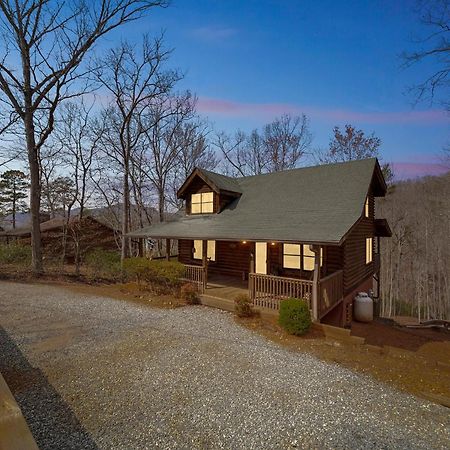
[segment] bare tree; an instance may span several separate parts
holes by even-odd
[[[272,122],[264,125],[262,133],[254,129],[250,136],[239,130],[233,137],[223,133],[218,133],[213,143],[221,151],[225,164],[225,172],[232,176],[245,176],[296,168],[300,163],[302,158],[309,148],[312,141],[312,135],[309,129],[309,123],[306,116],[292,116],[288,114],[277,118]]]
[[[91,116],[93,105],[87,106],[84,101],[78,103],[72,102],[65,103],[62,108],[58,118],[54,139],[65,151],[61,158],[65,164],[74,183],[74,190],[75,194],[68,205],[63,238],[63,250],[62,261],[64,261],[67,237],[66,233],[70,227],[71,235],[74,246],[76,275],[79,275],[81,260],[81,251],[80,247],[83,236],[82,226],[87,202],[93,193],[92,186],[89,182],[96,153],[98,149],[98,143],[102,136],[103,128],[92,127],[92,120]],[[72,208],[78,205],[78,220],[69,227]]]
[[[248,155],[247,142],[247,136],[243,131],[239,130],[232,136],[224,132],[217,133],[215,138],[212,142],[217,148],[220,151],[224,161],[223,171],[230,176],[244,176],[253,174],[247,164]]]
[[[446,109],[450,109],[450,100],[449,96],[450,80],[450,0],[422,0],[418,2],[417,12],[420,22],[428,32],[420,37],[415,39],[415,43],[418,49],[411,52],[406,52],[402,53],[403,67],[410,67],[425,62],[429,63],[429,67],[433,67],[434,72],[430,73],[425,80],[410,89],[414,93],[415,102],[424,101],[432,103],[439,97],[439,101],[443,104]]]
[[[8,112],[20,118],[26,138],[26,146],[31,184],[30,201],[32,221],[32,265],[35,273],[43,272],[39,218],[41,189],[39,170],[39,151],[53,131],[56,110],[61,101],[79,94],[89,88],[81,81],[89,70],[87,65],[83,65],[87,55],[99,38],[120,26],[141,17],[152,7],[165,5],[164,0],[101,0],[94,2],[87,2],[83,0],[74,0],[69,3],[56,0],[0,0],[0,13],[2,37],[2,50],[0,58],[0,88],[7,102]],[[15,70],[20,60],[20,70]]]
[[[381,139],[373,133],[367,136],[363,130],[358,130],[353,126],[348,123],[343,131],[337,125],[333,130],[333,136],[330,141],[329,148],[325,151],[318,150],[316,156],[319,162],[323,164],[328,163],[344,162],[349,161],[376,157],[381,159],[380,154]],[[392,168],[389,163],[384,163],[382,166],[383,173],[386,180],[389,184],[393,180],[394,176]]]
[[[300,116],[293,116],[286,114],[268,124],[264,127],[263,138],[263,146],[264,144],[267,160],[267,172],[274,172],[293,168],[297,167],[301,159],[309,148],[312,141],[312,135],[309,129],[309,122],[307,118],[304,114]]]
[[[184,181],[196,167],[211,170],[215,169],[219,162],[214,150],[208,144],[207,138],[208,132],[208,125],[200,120],[194,120],[185,123],[179,128],[178,137],[180,150],[177,156],[176,161],[170,174],[168,183],[169,187],[167,194],[167,201],[173,206],[178,209],[182,207],[183,202],[178,199],[176,195],[177,191]]]
[[[145,145],[148,150],[148,154],[146,172],[148,178],[156,192],[158,200],[158,206],[159,222],[164,221],[166,209],[166,197],[171,173],[179,161],[179,156],[185,144],[184,124],[193,118],[195,113],[195,100],[189,92],[183,95],[162,99],[158,105],[154,105],[146,120],[152,125],[146,127],[145,138]]]
[[[104,119],[108,121],[109,127],[103,143],[104,152],[120,166],[122,180],[122,240],[121,259],[126,258],[130,252],[130,240],[127,235],[130,230],[130,178],[131,166],[135,151],[139,146],[140,141],[144,133],[154,126],[153,122],[147,120],[144,125],[142,118],[144,114],[170,92],[175,84],[181,77],[177,70],[164,70],[163,66],[171,52],[163,49],[163,37],[161,36],[152,42],[145,36],[140,51],[131,45],[124,43],[116,49],[110,51],[104,60],[101,69],[95,72],[96,78],[108,92],[111,98],[111,105],[105,112]]]

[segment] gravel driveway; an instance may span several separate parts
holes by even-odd
[[[415,398],[341,367],[325,363],[307,354],[289,351],[235,324],[231,314],[201,306],[162,310],[124,301],[90,296],[56,287],[0,282],[0,369],[14,393],[41,450],[61,448],[67,449],[222,448],[403,448],[448,448],[450,436],[450,415],[447,409]]]

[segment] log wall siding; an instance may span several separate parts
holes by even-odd
[[[345,295],[360,284],[374,273],[374,266],[373,262],[366,264],[366,238],[374,237],[374,196],[369,192],[369,218],[364,217],[364,209],[362,212],[362,218],[349,234],[343,245],[344,288]],[[374,238],[373,245],[372,250],[374,250]]]
[[[254,251],[254,244],[250,243],[243,244],[238,241],[216,241],[216,261],[210,261],[208,265],[208,271],[212,273],[217,273],[242,277],[243,272],[247,278],[250,266],[250,253]],[[198,265],[202,264],[201,260],[194,259],[192,251],[193,245],[193,240],[179,240],[178,246],[179,256],[179,261],[185,264]]]

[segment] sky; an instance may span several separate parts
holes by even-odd
[[[240,129],[247,131],[260,127],[284,113],[298,114],[305,113],[310,119],[314,148],[327,148],[334,127],[349,123],[369,133],[374,132],[382,141],[381,153],[384,161],[393,163],[399,178],[442,173],[439,157],[442,148],[450,139],[450,116],[438,105],[420,104],[415,106],[408,88],[429,76],[434,68],[429,62],[407,69],[401,67],[400,53],[416,48],[413,40],[424,31],[414,10],[415,1],[362,0],[358,1],[246,0],[172,0],[171,7],[153,10],[146,18],[127,26],[109,37],[101,46],[113,45],[122,38],[138,42],[144,32],[154,36],[164,30],[166,46],[173,49],[169,65],[180,69],[186,74],[179,89],[189,89],[198,96],[198,112],[210,120],[216,130],[231,132]]]

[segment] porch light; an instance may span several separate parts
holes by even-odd
[[[247,242],[246,241],[242,241],[242,244],[246,244]]]
[[[276,246],[274,245],[277,243],[273,242],[271,244],[272,246]]]

